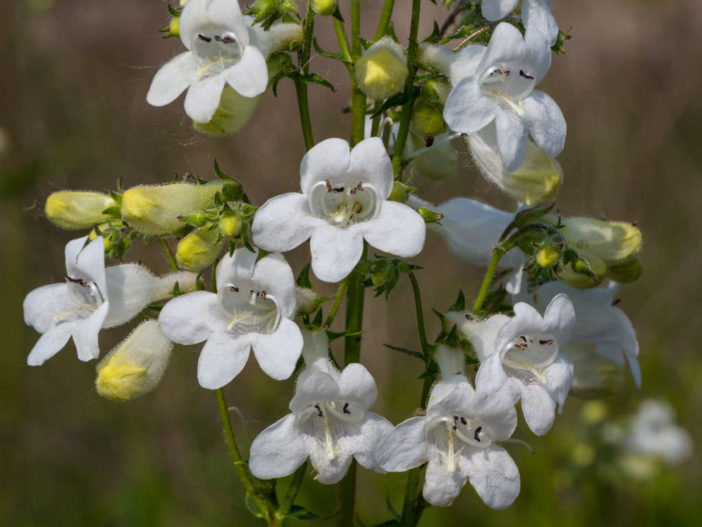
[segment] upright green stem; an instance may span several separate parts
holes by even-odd
[[[421,0],[413,0],[412,7],[412,15],[408,48],[407,61],[408,74],[405,85],[404,92],[406,99],[402,111],[398,133],[393,156],[393,170],[396,177],[398,176],[402,167],[404,148],[407,140],[412,113],[414,98],[414,84],[417,68],[417,61],[418,43],[417,41]]]
[[[381,14],[378,26],[374,37],[374,41],[378,40],[384,36],[387,30],[392,14],[394,6],[394,0],[385,0]]]
[[[165,253],[172,270],[175,272],[179,271],[177,263],[171,250],[164,239],[159,237],[158,240]]]
[[[314,145],[314,141],[310,116],[306,81],[302,78],[298,76],[294,80],[303,135],[306,150],[311,149]],[[307,14],[304,23],[304,37],[302,47],[298,54],[298,66],[304,77],[309,73],[309,65],[314,29],[314,13],[311,7],[311,2],[308,2]]]
[[[504,248],[498,244],[493,250],[491,259],[485,275],[478,295],[471,311],[476,314],[480,311],[487,296],[495,274],[500,259],[505,252]]]

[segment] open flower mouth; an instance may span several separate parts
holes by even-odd
[[[194,41],[193,50],[199,61],[198,68],[196,74],[199,78],[204,78],[214,76],[234,65],[240,60],[243,51],[239,42],[234,33],[230,31],[216,28],[212,29],[207,29],[197,33],[197,37]]]
[[[465,446],[482,449],[490,447],[493,443],[493,439],[488,429],[478,421],[461,415],[441,416],[429,422],[426,428],[429,440],[440,452],[442,462],[448,471],[453,473],[457,468],[457,458]]]
[[[503,365],[509,374],[527,382],[535,380],[543,384],[548,381],[543,371],[556,360],[559,350],[558,345],[553,337],[546,335],[534,336],[520,335],[506,353],[502,361]]]
[[[376,217],[380,207],[381,201],[375,188],[371,185],[360,182],[336,181],[326,180],[315,185],[310,194],[308,202],[311,214],[327,221],[331,225],[343,227],[370,220]]]
[[[261,289],[254,282],[243,280],[235,284],[229,283],[221,287],[218,292],[218,302],[221,309],[228,318],[226,329],[227,333],[234,335],[240,335],[250,333],[258,333],[269,334],[276,331],[280,323],[281,318],[276,299],[267,292]]]
[[[356,403],[345,401],[320,401],[309,405],[298,414],[298,423],[306,425],[308,430],[324,447],[328,460],[334,460],[338,454],[335,443],[336,439],[346,435],[346,426],[358,424],[362,422],[365,416],[365,410]]]
[[[85,279],[66,276],[66,281],[69,297],[74,302],[71,308],[58,312],[53,316],[53,320],[56,325],[88,318],[104,303],[104,298],[96,283]]]

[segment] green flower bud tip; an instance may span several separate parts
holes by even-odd
[[[408,73],[405,57],[401,47],[389,37],[384,37],[369,48],[358,60],[356,64],[355,75],[361,91],[373,100],[383,100],[402,91]]]
[[[102,212],[117,205],[114,199],[106,194],[96,192],[78,191],[60,191],[51,194],[47,199],[45,206],[46,216],[57,226],[66,229],[85,229],[110,220],[113,216]]]
[[[233,211],[225,211],[221,217],[218,224],[219,232],[225,237],[235,238],[241,233],[242,223],[240,215]]]
[[[189,234],[178,243],[176,254],[176,259],[178,264],[181,268],[196,272],[201,270],[211,265],[216,259],[222,249],[223,243],[221,239],[218,242],[219,236],[219,230],[210,226],[206,226],[197,229]]]
[[[447,127],[442,114],[441,108],[437,105],[423,98],[419,98],[413,105],[412,113],[411,130],[415,133],[421,136],[428,137],[436,136],[446,131]]]
[[[311,3],[312,9],[315,14],[325,16],[332,15],[336,11],[337,7],[337,0],[312,0]]]
[[[541,267],[545,269],[549,268],[556,264],[559,261],[561,253],[558,249],[550,245],[541,248],[538,253],[536,258],[537,264]]]
[[[201,210],[205,210],[214,206],[214,195],[221,190],[225,181],[216,181],[211,183],[200,185],[195,185],[187,183],[176,183],[152,186],[142,185],[130,188],[123,194],[121,207],[122,219],[131,226],[143,234],[158,235],[173,233],[185,225],[180,218]]]
[[[172,343],[162,334],[157,322],[153,320],[148,320],[136,328],[129,336],[102,359],[97,366],[96,390],[102,396],[111,400],[127,401],[153,390],[159,383],[165,371],[171,353]]]

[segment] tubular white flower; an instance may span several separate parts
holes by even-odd
[[[624,312],[614,305],[614,297],[619,288],[619,284],[610,281],[606,287],[581,290],[566,285],[561,282],[550,282],[541,286],[534,294],[534,300],[537,306],[543,306],[556,296],[565,293],[572,301],[575,312],[576,320],[573,331],[573,340],[575,344],[579,343],[595,345],[598,354],[623,367],[625,358],[628,363],[637,388],[641,386],[641,373],[638,361],[639,347],[635,331],[631,322]],[[568,346],[563,350],[568,354]],[[575,370],[576,378],[579,373]]]
[[[447,99],[444,109],[444,119],[452,130],[473,135],[493,123],[496,130],[496,141],[506,172],[515,171],[521,164],[527,152],[527,136],[531,137],[536,146],[552,158],[562,151],[566,133],[565,119],[557,105],[547,94],[533,89],[546,73],[550,65],[551,55],[550,48],[543,34],[539,30],[527,31],[525,38],[512,24],[500,23],[495,30],[487,48],[473,47],[467,52],[457,55],[457,60],[451,66],[451,79],[454,87]]]
[[[165,305],[159,316],[159,324],[165,336],[176,343],[188,345],[206,341],[201,352],[198,365],[198,381],[203,388],[216,389],[229,383],[243,369],[251,349],[264,372],[271,377],[280,380],[291,376],[302,348],[302,338],[299,327],[291,320],[295,309],[295,284],[292,270],[280,254],[270,255],[256,262],[256,254],[244,248],[239,248],[231,255],[225,255],[216,268],[217,293],[198,291],[175,298]]]
[[[328,361],[328,340],[325,331],[304,331],[304,356],[307,367],[297,380],[296,393],[289,406],[292,412],[261,432],[251,444],[249,467],[254,476],[264,479],[284,477],[295,471],[308,457],[317,472],[316,479],[325,484],[333,484],[342,479],[354,457],[365,468],[377,470],[378,466],[374,455],[374,447],[380,439],[392,429],[392,425],[382,417],[367,410],[376,402],[377,390],[374,380],[365,367],[357,363],[351,364],[340,372]]]
[[[338,282],[349,274],[361,257],[364,239],[372,246],[388,253],[402,257],[416,256],[423,247],[426,227],[422,218],[411,207],[388,200],[393,185],[392,166],[382,141],[378,138],[371,138],[360,142],[350,151],[346,140],[333,138],[321,142],[306,153],[301,164],[301,193],[289,193],[269,199],[257,212],[253,222],[253,235],[255,243],[261,248],[272,251],[289,251],[310,238],[312,272],[320,279],[329,282]]]
[[[243,18],[237,0],[190,0],[184,8],[179,23],[180,38],[188,51],[181,53],[168,62],[156,73],[147,95],[147,103],[156,106],[162,106],[174,101],[187,87],[188,91],[185,101],[185,110],[189,117],[200,123],[208,123],[218,107],[222,91],[227,83],[244,97],[255,97],[265,91],[268,80],[266,59],[272,44],[269,36],[259,27],[251,27],[250,20]]]
[[[72,336],[75,343],[79,360],[85,361],[93,359],[99,355],[98,336],[100,329],[121,325],[135,316],[150,303],[168,296],[177,280],[185,291],[194,284],[194,275],[190,273],[178,273],[161,278],[155,276],[142,266],[135,264],[126,264],[105,268],[104,261],[104,239],[98,236],[89,244],[87,236],[69,242],[65,247],[66,275],[65,283],[46,285],[31,291],[26,297],[23,305],[25,322],[43,334],[30,353],[27,360],[29,365],[40,365],[63,348]]]
[[[463,375],[452,375],[441,380],[432,388],[426,416],[411,418],[401,423],[385,436],[378,446],[376,454],[381,467],[388,472],[403,472],[428,462],[423,493],[424,498],[434,506],[447,506],[451,504],[468,479],[486,505],[496,509],[503,509],[509,506],[519,494],[520,484],[519,471],[509,455],[497,442],[508,439],[516,429],[517,417],[511,392],[506,385],[497,388],[483,384],[480,378],[476,380],[477,393]]]
[[[528,426],[536,435],[544,435],[553,425],[556,409],[563,406],[573,379],[573,365],[559,350],[570,340],[575,322],[575,313],[572,304],[566,294],[558,294],[547,306],[543,317],[530,305],[520,301],[514,305],[515,316],[511,318],[498,314],[481,321],[450,314],[450,318],[458,322],[460,331],[471,341],[481,362],[477,377],[488,385],[499,386],[506,382],[521,399],[522,409]]]

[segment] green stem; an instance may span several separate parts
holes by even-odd
[[[338,289],[334,302],[326,319],[323,325],[326,328],[330,327],[333,322],[340,307],[343,298],[347,288],[347,279],[344,279],[341,283]]]
[[[393,155],[393,170],[396,177],[400,174],[402,166],[404,148],[408,137],[414,99],[414,84],[417,68],[417,58],[418,44],[417,40],[421,0],[413,0],[412,7],[412,15],[408,48],[407,63],[408,74],[405,85],[404,92],[406,100],[402,110],[397,138]]]
[[[480,311],[486,299],[500,259],[505,252],[504,248],[498,244],[493,250],[491,259],[485,275],[478,295],[471,311],[476,314]]]
[[[385,0],[383,8],[377,29],[374,37],[374,41],[377,41],[384,36],[387,30],[392,14],[394,6],[394,0]]]
[[[356,484],[357,462],[353,460],[349,469],[341,484],[341,493],[342,501],[341,510],[340,527],[354,527],[355,492]]]
[[[165,253],[172,270],[175,272],[179,271],[177,263],[173,254],[171,250],[164,239],[159,237],[158,240]]]
[[[301,124],[306,150],[310,149],[314,146],[314,142],[308,101],[307,84],[304,79],[297,76],[294,80],[296,91]],[[298,54],[298,66],[304,76],[309,73],[309,66],[314,30],[314,13],[311,7],[311,2],[308,2],[307,14],[304,23],[304,37],[302,47]]]

